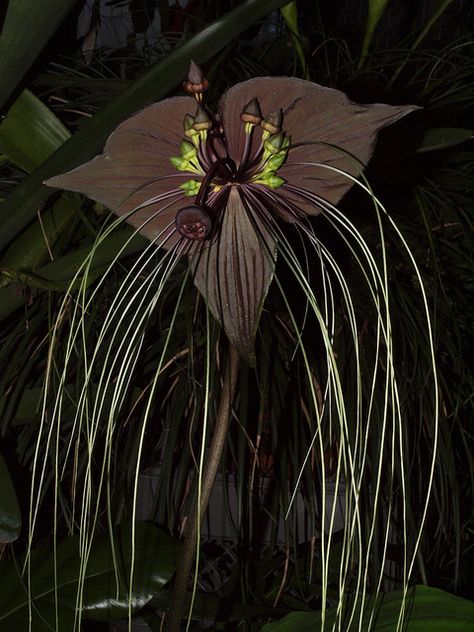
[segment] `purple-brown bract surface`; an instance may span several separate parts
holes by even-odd
[[[238,83],[224,94],[215,113],[205,107],[199,89],[194,97],[175,97],[150,106],[123,122],[109,138],[102,154],[86,164],[46,182],[49,186],[80,192],[110,208],[157,245],[175,253],[189,256],[195,283],[213,314],[221,323],[230,341],[249,362],[253,360],[255,335],[263,303],[274,273],[279,230],[284,222],[301,223],[324,210],[324,203],[336,204],[354,183],[350,176],[357,177],[372,155],[378,130],[414,110],[417,106],[361,105],[353,103],[342,92],[299,79],[284,77],[262,77]]]

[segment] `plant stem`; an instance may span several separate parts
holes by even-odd
[[[203,474],[201,494],[194,506],[187,525],[185,539],[174,585],[171,603],[169,623],[167,627],[168,632],[179,632],[180,624],[183,614],[186,591],[200,534],[200,527],[205,516],[221,457],[228,430],[232,406],[236,389],[239,365],[239,355],[235,348],[230,344],[229,354],[219,406],[213,435],[207,458],[207,465]]]

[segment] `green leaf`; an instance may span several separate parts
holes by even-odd
[[[0,36],[0,109],[1,109],[45,45],[64,19],[76,0],[25,0],[10,0],[7,4],[5,19]]]
[[[128,589],[132,556],[132,531],[130,523],[120,526],[114,534],[113,552],[108,536],[94,537],[86,567],[82,569],[84,581],[81,603],[82,618],[101,620],[117,619],[128,615],[130,593]],[[42,630],[45,622],[55,629],[55,595],[64,625],[60,626],[61,631],[72,632],[74,628],[72,622],[80,587],[79,578],[81,573],[80,540],[76,535],[58,543],[56,554],[56,576],[52,551],[44,552],[33,552],[31,560],[31,595],[34,603],[33,618],[33,629]],[[168,582],[175,570],[179,545],[169,536],[151,523],[136,523],[133,583],[131,594],[132,612],[142,607]],[[7,630],[28,630],[28,594],[25,577],[20,577],[18,567],[13,561],[1,564],[2,590],[0,594],[0,628]],[[114,554],[117,563],[114,567]]]
[[[409,591],[405,599],[407,625],[403,628],[404,632],[471,632],[474,628],[474,603],[435,588],[420,585]],[[360,629],[358,616],[354,617],[352,624],[349,628],[345,628],[345,632],[354,632],[358,629],[362,632],[374,632],[391,632],[396,630],[400,612],[404,599],[402,590],[380,595],[375,606],[372,601],[367,602]],[[280,621],[268,624],[263,627],[261,632],[313,632],[321,629],[322,621],[320,612],[294,612]],[[326,614],[325,630],[330,630],[336,618],[336,609],[329,609]],[[374,621],[370,627],[371,613],[374,612]]]
[[[53,206],[44,212],[38,213],[37,220],[24,230],[10,246],[0,261],[0,268],[11,268],[26,271],[33,271],[48,260],[56,242],[60,237],[63,230],[69,227],[76,214],[78,201],[80,196],[73,194],[66,194],[61,196]]]
[[[296,1],[294,0],[281,8],[281,13],[285,21],[287,27],[290,32],[293,44],[302,68],[303,76],[307,79],[309,79],[306,61],[301,41],[301,39],[298,27],[298,14]]]
[[[13,423],[17,425],[31,423],[39,413],[43,391],[41,387],[34,388],[27,388],[22,390],[21,397],[16,407],[14,416]],[[9,398],[9,394],[2,394],[0,397],[0,410],[3,410]]]
[[[0,151],[12,162],[29,173],[33,171],[63,144],[70,136],[69,132],[51,110],[29,90],[24,90],[9,110],[0,127]]]
[[[414,589],[413,593],[408,593],[408,604],[409,608],[407,632],[471,632],[474,626],[474,603],[438,589],[420,585]],[[398,614],[402,601],[401,590],[383,601],[374,632],[389,628],[391,623],[394,628],[398,618]]]
[[[94,244],[90,243],[51,262],[36,270],[34,275],[17,275],[15,283],[11,282],[13,277],[6,277],[4,281],[10,283],[5,287],[0,287],[0,321],[4,319],[28,300],[28,296],[22,291],[25,287],[45,290],[58,289],[64,290],[69,288],[71,283],[77,272],[91,252]],[[121,259],[144,249],[148,243],[141,235],[134,235],[131,229],[127,228],[116,231],[104,240],[95,250],[89,273],[88,283],[92,283],[103,266],[109,265],[114,259]],[[83,277],[79,276],[76,281],[74,287],[78,287]]]
[[[457,145],[474,138],[474,130],[459,128],[434,128],[426,130],[420,146],[417,150],[417,153],[421,153],[439,150],[451,147]]]
[[[368,0],[368,11],[364,37],[360,58],[358,64],[358,68],[361,68],[367,55],[375,30],[386,8],[388,0]]]
[[[21,527],[21,516],[17,498],[15,492],[10,474],[6,464],[0,453],[0,542],[5,543],[9,543],[17,539],[19,535]]]
[[[2,276],[2,280],[7,279],[14,282],[22,284],[34,289],[45,290],[54,290],[58,291],[66,289],[63,284],[57,283],[43,279],[37,275],[19,270],[0,266],[0,275]]]
[[[11,162],[28,172],[32,172],[64,143],[70,136],[69,132],[55,115],[30,90],[24,90],[15,102],[0,125],[0,149]],[[49,258],[55,243],[65,228],[69,226],[76,212],[79,196],[69,195],[60,197],[53,207],[38,215],[38,219],[23,232],[11,245],[0,262],[0,270],[9,269],[23,273],[32,272]],[[47,287],[41,284],[35,287]]]
[[[51,194],[51,190],[43,185],[44,180],[86,162],[100,151],[107,138],[116,126],[128,116],[142,107],[166,96],[173,87],[180,83],[185,75],[190,59],[194,59],[198,63],[206,61],[222,49],[250,25],[271,11],[285,5],[287,0],[247,0],[208,25],[161,61],[146,71],[135,80],[126,91],[106,106],[103,111],[83,124],[76,134],[72,137],[27,179],[15,189],[14,193],[0,206],[4,219],[0,231],[0,249],[11,242],[18,234],[33,218],[37,211]]]

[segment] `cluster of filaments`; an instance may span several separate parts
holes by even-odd
[[[252,99],[243,109],[238,124],[244,125],[245,141],[238,164],[229,156],[224,131],[217,115],[210,112],[203,104],[203,94],[208,88],[208,83],[198,66],[191,61],[187,80],[183,85],[186,92],[195,96],[197,103],[197,109],[194,116],[187,114],[184,120],[184,138],[180,145],[180,156],[171,157],[170,162],[179,171],[196,174],[200,179],[191,178],[179,186],[187,197],[195,197],[195,203],[180,209],[176,215],[176,229],[181,236],[190,240],[205,240],[211,235],[214,223],[220,212],[225,206],[230,186],[246,186],[257,185],[270,189],[276,189],[285,183],[284,179],[277,175],[277,171],[285,161],[287,157],[290,140],[282,130],[283,113],[281,109],[263,118],[257,98]],[[253,135],[260,131],[260,138],[253,142]]]

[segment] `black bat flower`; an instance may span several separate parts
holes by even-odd
[[[298,79],[283,77],[256,78],[237,84],[223,95],[216,114],[203,106],[203,95],[208,83],[193,63],[184,88],[194,97],[175,97],[150,106],[123,122],[110,137],[101,155],[72,171],[48,180],[48,185],[80,192],[110,208],[159,246],[189,256],[195,283],[213,314],[221,323],[230,341],[244,358],[253,362],[255,334],[263,303],[274,273],[278,242],[275,222],[302,223],[306,216],[321,213],[325,203],[336,204],[351,186],[371,157],[378,130],[414,110],[416,106],[361,105],[353,103],[341,92]]]

